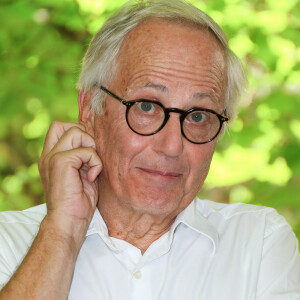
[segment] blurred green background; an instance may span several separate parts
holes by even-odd
[[[286,217],[300,238],[300,96],[300,4],[298,0],[242,0],[216,0],[198,1],[194,0],[193,3],[214,18],[222,27],[228,36],[231,47],[243,61],[250,83],[249,92],[241,101],[239,116],[232,128],[219,143],[209,176],[200,196],[225,203],[242,202],[274,207]],[[39,178],[37,164],[47,130],[52,120],[76,121],[78,112],[75,84],[79,73],[81,60],[92,36],[101,26],[110,13],[117,9],[125,1],[113,0],[1,0],[0,7],[0,163],[0,210],[24,209],[44,201],[43,192]]]

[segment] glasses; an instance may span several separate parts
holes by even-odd
[[[126,120],[129,127],[132,131],[140,135],[147,136],[153,135],[159,132],[166,124],[170,117],[170,113],[176,113],[180,114],[181,134],[190,142],[196,144],[204,144],[210,142],[215,139],[221,130],[223,123],[230,119],[221,115],[210,109],[196,108],[192,108],[186,111],[176,108],[165,108],[160,102],[143,99],[128,101],[126,101],[117,96],[101,85],[100,89],[126,106]]]

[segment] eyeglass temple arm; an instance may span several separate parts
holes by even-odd
[[[102,86],[99,88],[109,95],[119,101],[123,104],[127,102],[126,101],[115,95],[105,88],[105,87]]]
[[[221,120],[224,122],[228,121],[229,119],[227,116],[227,111],[225,108],[221,117]]]

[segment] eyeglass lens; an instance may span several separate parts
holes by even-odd
[[[165,121],[165,113],[163,108],[155,102],[147,102],[137,101],[128,109],[127,116],[127,121],[130,127],[136,132],[143,135],[150,135],[160,130]],[[187,139],[193,142],[198,143],[206,142],[214,138],[220,129],[221,123],[217,115],[206,111],[197,110],[191,112],[185,116],[182,125],[182,129],[184,134]]]

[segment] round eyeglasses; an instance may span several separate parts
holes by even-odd
[[[170,117],[170,113],[180,113],[181,134],[190,142],[196,144],[205,144],[215,139],[221,130],[223,123],[229,120],[227,117],[221,115],[210,109],[197,108],[193,108],[186,111],[176,108],[165,108],[160,102],[143,99],[138,100],[126,101],[117,96],[101,85],[100,89],[126,106],[126,120],[129,127],[132,131],[140,135],[149,136],[158,133],[165,125]]]

